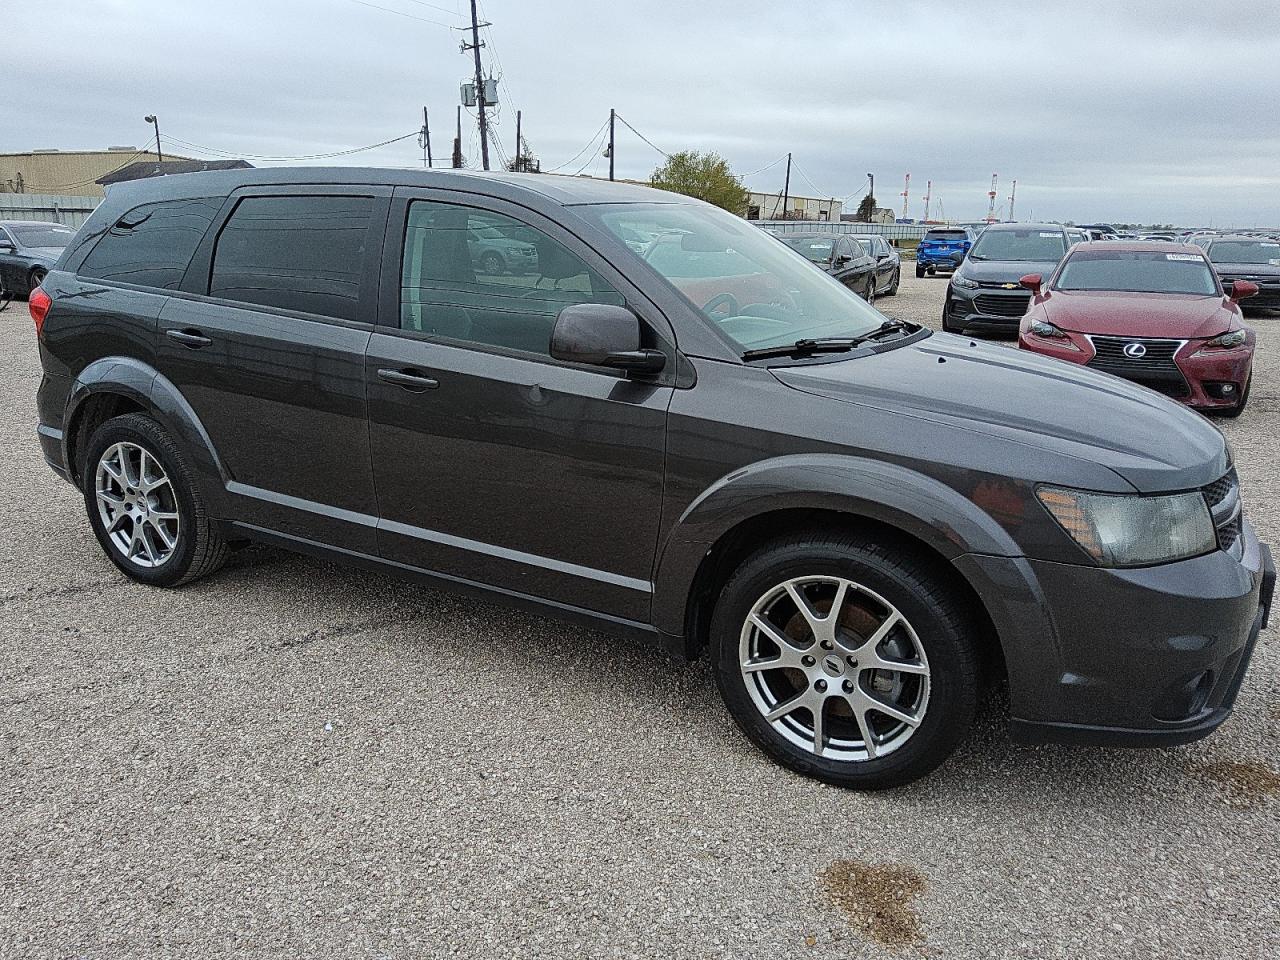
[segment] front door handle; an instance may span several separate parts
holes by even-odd
[[[165,335],[170,339],[192,349],[199,349],[212,343],[211,339],[201,334],[198,330],[190,329],[183,330],[175,329],[168,329]]]
[[[377,375],[380,380],[396,385],[413,392],[420,392],[438,388],[439,384],[437,380],[409,370],[378,369]]]

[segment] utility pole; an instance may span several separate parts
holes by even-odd
[[[462,44],[464,53],[469,49],[474,55],[474,79],[477,101],[482,161],[484,171],[490,170],[487,137],[486,101],[480,53],[481,43],[478,33],[481,25],[478,20],[476,0],[470,0],[472,44]],[[487,22],[483,26],[490,26]]]
[[[1012,181],[1011,191],[1009,201],[1009,208],[1008,217],[1010,221],[1014,221],[1014,208],[1016,193],[1016,179]]]
[[[927,184],[926,193],[924,199],[924,208],[923,221],[927,223],[929,218],[929,214],[931,199],[931,180],[927,180]]]
[[[457,120],[456,133],[453,146],[452,163],[453,168],[458,169],[463,167],[463,160],[461,144],[461,106],[457,106]]]
[[[521,123],[522,125],[521,111],[517,109],[516,118],[516,143],[515,170],[517,172],[524,171],[525,167],[522,157],[523,153],[521,143]]]
[[[615,110],[611,107],[609,121],[609,145],[608,149],[609,163],[609,180],[614,182],[615,176]]]
[[[144,119],[145,122],[153,124],[155,131],[157,162],[163,162],[163,158],[161,150],[160,132],[158,126],[158,117],[155,115],[147,115]]]
[[[429,120],[427,107],[423,107],[423,124],[421,138],[421,144],[424,150],[424,166],[428,168],[432,167],[433,163],[429,127]]]
[[[792,157],[790,151],[787,155],[787,161],[784,188],[783,204],[782,219],[788,219],[789,191],[789,185]]]

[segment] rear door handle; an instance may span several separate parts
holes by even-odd
[[[377,375],[380,380],[402,387],[413,392],[420,392],[438,388],[439,384],[437,380],[409,370],[378,369]]]
[[[201,334],[198,330],[190,329],[185,330],[169,329],[165,335],[170,339],[192,349],[199,349],[212,343],[211,339]]]

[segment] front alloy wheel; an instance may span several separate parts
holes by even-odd
[[[742,629],[739,648],[740,667],[749,696],[763,717],[780,736],[815,755],[836,760],[866,760],[886,756],[904,745],[920,726],[929,704],[930,670],[924,648],[907,618],[891,603],[863,585],[841,577],[817,576],[788,580],[765,593],[753,607]]]
[[[710,638],[717,684],[728,710],[747,737],[778,764],[828,783],[862,789],[892,788],[922,777],[944,762],[967,733],[976,709],[979,661],[973,616],[953,573],[940,561],[891,532],[830,533],[814,529],[763,546],[739,565],[721,591],[712,618]]]

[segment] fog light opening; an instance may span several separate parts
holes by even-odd
[[[1238,390],[1237,384],[1230,382],[1205,382],[1204,389],[1209,396],[1216,399],[1233,399],[1237,396]]]
[[[1213,671],[1205,671],[1176,680],[1167,686],[1154,706],[1153,715],[1158,720],[1174,722],[1189,719],[1203,710],[1213,686]]]

